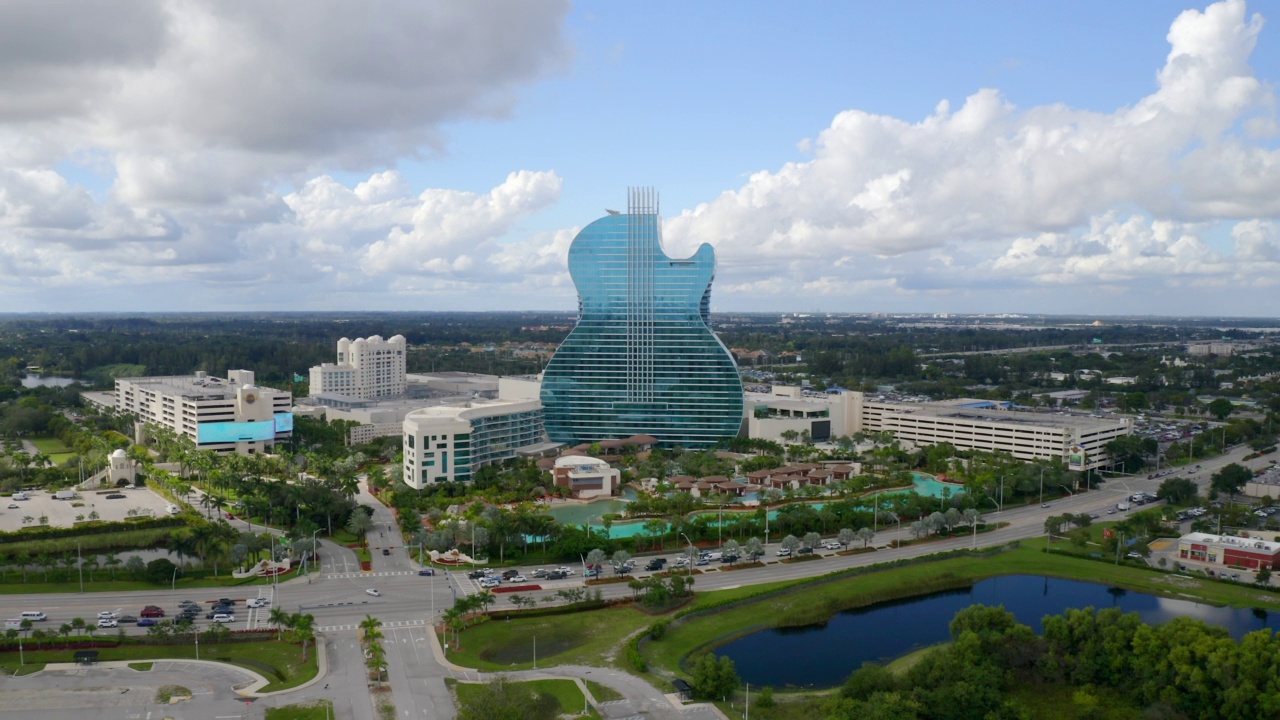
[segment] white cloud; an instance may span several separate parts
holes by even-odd
[[[685,254],[702,241],[715,242],[726,286],[768,288],[767,276],[788,273],[779,295],[809,284],[825,296],[832,263],[845,269],[850,295],[861,294],[860,281],[890,271],[944,273],[943,263],[918,261],[934,252],[952,259],[968,253],[970,261],[950,267],[952,281],[963,288],[965,274],[995,268],[1017,280],[1087,283],[1103,278],[1251,274],[1243,256],[1219,257],[1198,237],[1204,223],[1280,216],[1280,154],[1265,143],[1251,145],[1273,125],[1274,95],[1252,73],[1248,61],[1264,22],[1237,0],[1179,14],[1167,35],[1171,47],[1153,93],[1109,114],[1052,105],[1018,109],[993,89],[977,90],[956,111],[945,101],[918,123],[852,109],[838,114],[812,145],[813,159],[753,174],[745,185],[669,220],[665,232],[674,253]],[[891,261],[896,257],[916,259],[909,267]],[[1236,132],[1248,122],[1257,132]]]

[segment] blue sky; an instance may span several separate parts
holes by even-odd
[[[0,12],[0,191],[0,304],[14,310],[571,309],[576,302],[564,259],[575,230],[624,202],[628,185],[653,185],[661,194],[668,250],[683,255],[708,241],[720,260],[712,307],[720,310],[1270,315],[1280,273],[1280,169],[1275,95],[1280,37],[1262,3],[921,3],[576,3],[318,4],[311,13],[280,6],[138,2],[120,12],[89,12],[68,22],[33,0]]]

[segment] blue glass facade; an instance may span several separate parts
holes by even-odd
[[[656,200],[649,191],[631,191],[628,213],[607,216],[588,225],[575,237],[569,252],[569,270],[579,294],[579,318],[576,326],[557,351],[544,372],[541,393],[546,431],[551,440],[575,444],[642,434],[656,437],[662,445],[701,448],[738,433],[743,416],[743,390],[734,358],[708,327],[710,288],[714,275],[714,249],[705,243],[688,259],[670,259],[663,250]]]

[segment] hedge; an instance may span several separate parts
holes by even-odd
[[[102,534],[141,529],[154,529],[176,527],[186,527],[189,523],[187,518],[179,517],[141,517],[136,519],[121,521],[95,521],[79,523],[72,527],[52,526],[36,526],[8,532],[0,532],[0,545],[10,543],[34,541]]]

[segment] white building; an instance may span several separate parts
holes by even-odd
[[[552,472],[555,485],[567,488],[572,492],[573,497],[580,498],[610,497],[619,484],[620,478],[620,471],[611,467],[607,462],[594,458],[583,456],[566,456],[556,458]]]
[[[338,394],[362,399],[396,397],[404,395],[406,390],[407,342],[403,336],[397,335],[385,341],[379,335],[353,340],[344,337],[337,342],[337,362],[321,364],[310,369],[310,393],[314,396],[325,394]]]
[[[451,404],[423,408],[409,413],[403,421],[403,474],[406,484],[417,489],[443,481],[470,481],[478,468],[527,452],[531,453],[547,448],[541,401],[527,398],[526,380],[500,378],[499,399],[473,399]]]
[[[772,393],[747,393],[746,398],[749,437],[780,440],[785,431],[807,432],[816,441],[863,432],[892,432],[899,441],[919,446],[947,442],[959,448],[1006,452],[1022,460],[1061,458],[1074,470],[1085,470],[1108,466],[1110,461],[1103,447],[1112,440],[1132,432],[1132,418],[1097,418],[1082,415],[1010,410],[1008,403],[971,399],[915,403],[869,398],[860,392],[817,393],[796,388],[774,387]]]
[[[264,452],[277,442],[291,437],[293,428],[292,397],[288,392],[254,386],[254,372],[245,370],[232,370],[225,380],[199,372],[192,376],[119,378],[116,382],[115,407],[118,411],[134,415],[139,421],[159,426],[190,438],[200,449],[245,454]]]

